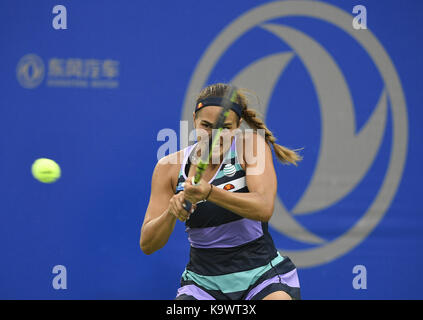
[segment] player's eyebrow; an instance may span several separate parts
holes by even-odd
[[[213,123],[211,123],[206,120],[201,120],[204,124],[209,125],[213,125]],[[224,126],[228,126],[232,125],[232,122],[228,122],[224,123]]]

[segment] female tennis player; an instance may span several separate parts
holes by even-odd
[[[198,134],[197,143],[159,160],[153,172],[150,200],[141,230],[140,245],[143,253],[150,254],[161,248],[167,243],[177,220],[184,221],[190,244],[190,259],[182,276],[176,299],[193,300],[207,299],[228,300],[277,300],[300,299],[300,290],[296,266],[288,257],[279,254],[268,231],[268,222],[273,213],[277,187],[277,181],[273,163],[272,146],[276,156],[282,163],[295,164],[302,158],[294,151],[275,143],[275,138],[253,109],[249,108],[245,93],[240,89],[231,105],[224,124],[226,136],[230,136],[229,143],[223,143],[224,138],[212,151],[216,161],[210,161],[198,184],[193,184],[192,178],[196,172],[196,159],[201,153],[201,147],[208,143],[208,139]],[[222,110],[223,98],[229,86],[221,82],[206,87],[199,94],[193,114],[195,130],[206,132],[210,139],[212,133],[212,127]],[[265,133],[264,137],[256,133],[249,136],[240,134],[229,135],[239,128],[243,120],[254,130],[262,129]],[[193,204],[188,212],[185,208],[187,201]],[[249,142],[253,148],[246,148]],[[263,151],[259,148],[262,141]]]

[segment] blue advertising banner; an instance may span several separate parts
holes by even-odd
[[[150,196],[152,173],[165,144],[176,138],[175,152],[187,145],[183,138],[192,128],[192,114],[196,96],[208,83],[231,82],[252,92],[250,107],[258,110],[280,144],[299,151],[303,159],[296,167],[275,161],[278,189],[269,229],[278,250],[297,265],[302,299],[422,299],[423,237],[423,205],[420,201],[423,154],[419,147],[423,137],[422,110],[423,93],[420,76],[423,71],[423,2],[418,0],[295,0],[273,1],[232,0],[218,1],[52,1],[7,0],[0,2],[0,218],[0,299],[174,299],[189,256],[190,247],[183,222],[178,221],[167,245],[150,255],[143,254],[139,246],[140,232]],[[60,166],[61,176],[53,183],[41,183],[30,173],[34,161],[40,158],[52,159]]]

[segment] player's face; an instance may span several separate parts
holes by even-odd
[[[223,108],[219,106],[207,106],[197,112],[197,114],[194,114],[194,127],[196,130],[196,135],[199,142],[205,137],[205,133],[207,133],[207,138],[211,140],[212,134],[213,124],[215,123]],[[235,129],[239,128],[240,122],[236,113],[231,110],[225,121],[222,133],[220,139],[220,148],[215,148],[213,153],[214,155],[221,154],[230,148],[232,140],[232,136]]]

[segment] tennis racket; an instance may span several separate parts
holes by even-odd
[[[219,115],[213,127],[214,135],[212,138],[212,142],[209,146],[209,152],[200,158],[196,170],[192,183],[195,185],[199,183],[204,172],[208,166],[213,153],[213,149],[214,149],[216,145],[220,145],[219,141],[224,125],[226,119],[230,111],[231,107],[231,103],[234,102],[237,96],[237,88],[233,85],[229,85],[229,86],[223,98],[222,105],[222,110]],[[192,203],[185,199],[183,206],[189,213],[192,207]]]

